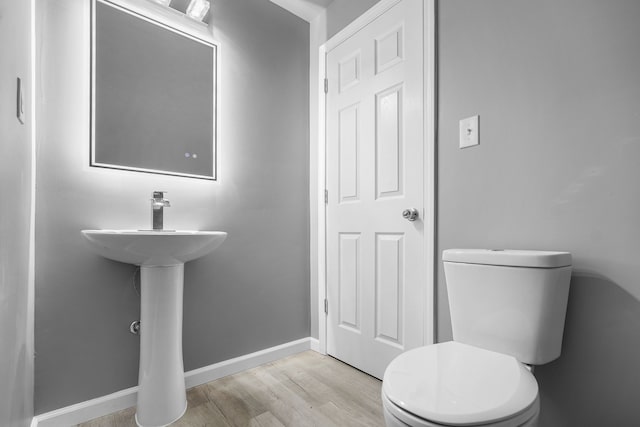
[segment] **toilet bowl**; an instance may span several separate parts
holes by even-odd
[[[527,367],[510,356],[456,342],[448,342],[418,348],[404,353],[392,361],[385,371],[382,394],[386,427],[459,426],[479,425],[497,427],[535,426],[539,410],[538,389],[537,382]]]
[[[419,347],[400,354],[386,368],[383,379],[382,398],[386,427],[436,427],[440,426],[537,427],[539,408],[538,385],[528,365],[546,364],[560,356],[571,270],[571,254],[564,252],[468,249],[444,250],[443,257],[451,316],[453,341]]]

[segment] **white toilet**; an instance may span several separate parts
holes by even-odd
[[[571,254],[566,252],[459,249],[453,249],[442,252],[451,314],[453,341],[426,346],[407,351],[394,359],[386,369],[383,380],[382,395],[386,427],[417,426],[470,426],[497,427],[536,426],[539,410],[538,386],[529,366],[548,363],[560,356],[571,271]]]

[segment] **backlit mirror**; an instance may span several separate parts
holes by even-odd
[[[148,172],[216,180],[216,118],[217,114],[216,81],[217,47],[208,36],[205,23],[171,26],[127,6],[131,0],[95,0],[93,4],[92,23],[92,63],[91,166]],[[178,12],[165,8],[159,14],[177,15],[164,20],[190,20]],[[189,31],[189,25],[198,29],[198,24],[203,28],[198,31]],[[163,8],[149,2],[154,8]]]

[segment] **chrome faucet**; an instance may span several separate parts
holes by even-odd
[[[169,200],[163,198],[166,191],[154,191],[152,200],[151,198],[152,216],[152,226],[153,230],[159,231],[163,231],[163,208],[171,206]]]

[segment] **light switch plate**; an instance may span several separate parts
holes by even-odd
[[[465,148],[477,145],[479,145],[479,116],[477,115],[460,120],[459,125],[459,148]]]

